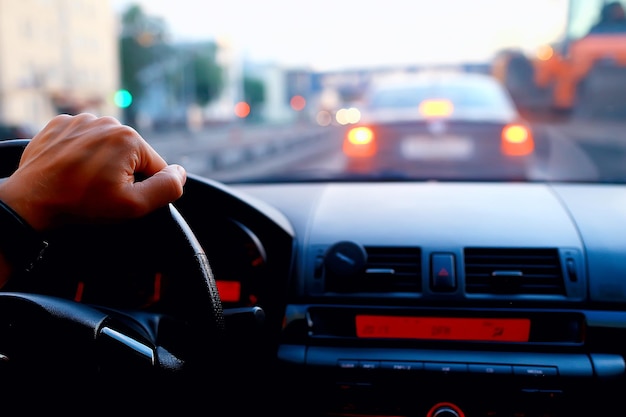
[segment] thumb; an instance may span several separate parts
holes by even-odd
[[[176,200],[182,196],[183,192],[183,187],[187,179],[186,171],[183,167],[177,164],[172,164],[165,167],[151,176],[140,182],[133,183],[133,192],[136,198],[138,215],[144,215],[156,209]]]

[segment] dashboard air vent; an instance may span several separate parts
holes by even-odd
[[[537,294],[560,295],[565,294],[565,289],[558,249],[520,249],[482,248],[466,248],[464,252],[466,293],[507,294]]]
[[[417,292],[421,291],[421,249],[414,247],[365,247],[364,249],[367,255],[362,270],[353,276],[349,276],[337,274],[327,269],[326,282],[326,290],[347,293],[366,293]]]
[[[364,271],[362,275],[359,279],[354,290],[368,292],[416,292],[421,291],[421,252],[419,248],[409,247],[365,247],[367,254],[367,259]]]

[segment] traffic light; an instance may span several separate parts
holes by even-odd
[[[117,107],[122,108],[127,108],[131,105],[133,100],[132,95],[128,90],[124,89],[120,89],[115,92],[114,97],[114,103]]]

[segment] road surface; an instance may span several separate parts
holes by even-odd
[[[142,132],[156,150],[162,154],[168,162],[181,163],[190,172],[226,182],[265,176],[298,175],[321,175],[325,173],[340,172],[345,168],[346,160],[341,150],[342,139],[347,128],[342,126],[321,127],[314,125],[297,124],[293,125],[241,125],[210,128],[192,134],[188,132]],[[595,123],[588,122],[550,123],[541,121],[533,125],[536,145],[533,163],[527,174],[530,180],[570,181],[625,180],[626,176],[626,123],[607,122]]]

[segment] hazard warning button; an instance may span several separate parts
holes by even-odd
[[[455,270],[455,259],[454,254],[444,253],[435,253],[431,255],[431,290],[435,292],[451,292],[455,290],[457,286],[457,282]]]

